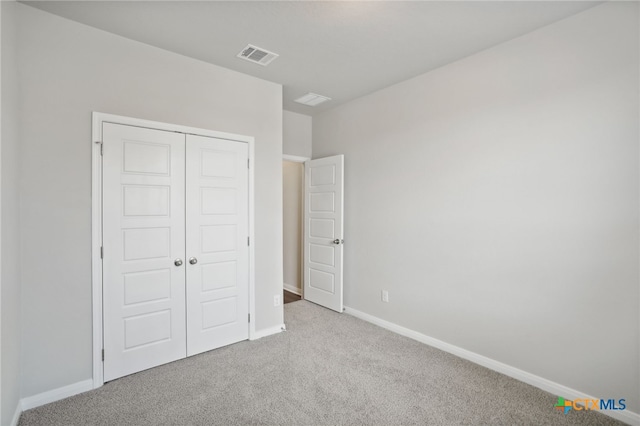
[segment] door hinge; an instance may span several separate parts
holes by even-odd
[[[250,168],[250,159],[247,159],[247,167]]]
[[[247,237],[247,244],[249,247],[250,243],[250,237]]]
[[[105,352],[103,348],[102,350],[102,361],[106,360],[105,359]]]
[[[100,250],[100,258],[103,259],[104,255],[103,245],[102,247],[101,245]]]
[[[250,324],[250,312],[248,315],[248,321]]]
[[[103,143],[100,141],[95,141],[95,143],[100,145],[100,154],[102,157],[103,153]]]

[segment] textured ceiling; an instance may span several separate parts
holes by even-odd
[[[455,1],[388,1],[354,2],[338,1],[318,2],[296,1],[273,2],[237,1],[29,1],[24,3],[82,23],[151,45],[281,84],[284,88],[284,109],[311,115],[457,60],[594,6],[599,2],[567,1],[510,1],[504,2],[482,1],[461,2]],[[281,56],[266,67],[240,60],[235,56],[249,43],[277,53]],[[292,100],[310,91],[331,97],[332,101],[313,108],[296,104]]]

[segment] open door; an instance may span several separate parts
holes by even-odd
[[[344,187],[343,182],[344,160],[343,154],[305,162],[305,198],[304,223],[304,299],[339,312],[343,312],[343,197]]]

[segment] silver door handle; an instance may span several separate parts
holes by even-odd
[[[197,264],[198,261],[197,260],[195,257],[191,257],[189,260],[189,262],[192,266],[193,265]]]
[[[174,262],[175,266],[179,266],[178,267],[182,265],[183,263],[182,259],[178,259],[180,258],[176,259],[175,260]]]
[[[338,245],[345,243],[343,239],[335,239],[334,241],[333,239],[333,244]]]

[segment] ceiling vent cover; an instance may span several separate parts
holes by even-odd
[[[278,57],[279,55],[275,53],[266,50],[253,45],[249,44],[237,55],[237,57],[263,66],[267,65]]]
[[[321,103],[331,100],[331,98],[313,93],[308,93],[295,100],[295,102],[300,103],[304,105],[311,106],[315,106]]]

